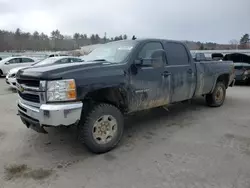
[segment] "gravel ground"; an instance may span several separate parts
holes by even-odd
[[[249,117],[250,95],[250,88],[246,86],[238,86],[227,89],[227,98],[223,107],[217,108],[210,108],[205,106],[203,98],[195,99],[192,104],[180,104],[170,107],[169,112],[161,108],[139,113],[127,119],[125,133],[121,143],[115,150],[103,155],[95,155],[87,151],[85,147],[77,142],[74,128],[48,129],[49,135],[39,134],[25,127],[16,114],[16,103],[17,95],[6,86],[4,79],[0,79],[0,112],[1,116],[0,123],[0,187],[15,188],[23,187],[28,188],[51,187],[70,188],[159,188],[165,187],[196,188],[220,187],[231,188],[250,188],[250,121]]]

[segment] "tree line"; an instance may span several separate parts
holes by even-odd
[[[42,32],[40,33],[36,31],[32,33],[21,31],[18,27],[15,32],[3,30],[0,30],[0,51],[12,51],[21,52],[26,50],[35,51],[65,51],[78,49],[82,46],[94,44],[100,44],[112,41],[125,40],[129,37],[125,34],[113,37],[110,38],[106,37],[106,32],[103,37],[96,34],[89,35],[82,33],[75,33],[71,36],[63,35],[59,30],[55,30],[51,32],[50,37]],[[207,43],[188,41],[184,41],[191,50],[211,50],[220,49],[218,50],[227,49],[246,49],[250,48],[250,41],[249,34],[245,34],[238,40],[234,39],[229,41],[229,44],[223,45],[215,43],[207,42]]]
[[[206,43],[196,42],[196,46],[197,45],[199,50],[228,50],[233,49],[231,50],[240,49],[250,49],[250,38],[249,34],[245,33],[238,41],[237,39],[233,39],[229,41],[229,44],[222,44],[212,43],[210,42]]]
[[[126,34],[109,38],[106,37],[106,34],[102,37],[97,34],[92,34],[89,36],[86,34],[76,33],[72,36],[63,35],[59,30],[55,30],[51,32],[50,36],[43,33],[39,33],[38,31],[33,32],[33,33],[21,31],[18,27],[15,32],[3,30],[0,30],[0,51],[22,51],[26,50],[37,51],[59,51],[79,49],[78,47],[93,44],[97,44],[120,40],[125,40],[128,38]]]

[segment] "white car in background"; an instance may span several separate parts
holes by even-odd
[[[9,71],[6,76],[6,83],[11,86],[11,87],[15,89],[16,87],[16,75],[18,71],[24,68],[27,68],[33,66],[46,66],[56,64],[71,63],[78,62],[82,62],[84,61],[80,58],[72,56],[56,56],[58,57],[53,57],[47,58],[38,62],[34,63],[29,66],[25,66],[19,67],[14,68]]]
[[[17,57],[9,57],[4,59],[0,61],[0,76],[6,76],[9,71],[10,70],[14,68],[19,67],[29,66],[35,63],[37,61],[34,59],[29,57],[19,56]]]
[[[20,69],[27,68],[25,67],[17,67],[12,69],[7,73],[6,78],[6,83],[10,85],[11,87],[15,89],[16,87],[16,74]],[[27,67],[29,67],[28,65]]]

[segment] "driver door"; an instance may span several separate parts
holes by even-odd
[[[160,106],[167,104],[169,100],[170,88],[170,80],[165,73],[166,60],[166,56],[162,57],[164,62],[163,67],[153,67],[151,59],[152,59],[152,52],[159,50],[163,50],[163,46],[161,42],[157,41],[151,41],[153,42],[148,42],[143,45],[139,51],[137,55],[136,60],[141,60],[142,64],[140,65],[132,64],[130,74],[130,79],[129,81],[132,88],[132,94],[130,102],[130,110],[133,111],[142,110]]]

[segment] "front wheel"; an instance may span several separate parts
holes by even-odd
[[[109,151],[113,149],[119,142],[122,136],[123,132],[124,124],[123,115],[119,109],[112,105],[104,103],[96,105],[86,114],[86,117],[82,117],[82,120],[79,126],[79,135],[80,141],[84,143],[88,149],[94,153],[104,153]]]
[[[212,93],[211,94],[207,94],[206,97],[206,102],[208,106],[214,107],[218,107],[222,105],[223,105],[225,99],[226,93],[226,88],[224,83],[222,82],[217,82],[217,83]]]

